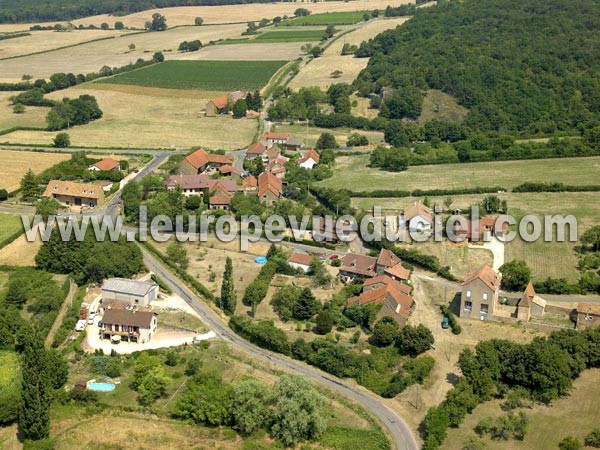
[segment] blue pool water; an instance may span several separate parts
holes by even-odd
[[[260,256],[255,258],[255,262],[259,264],[265,264],[267,262],[267,258],[262,256]]]
[[[94,382],[96,383],[91,383],[87,385],[87,389],[92,391],[109,392],[114,390],[115,389],[115,385],[111,383],[106,383]]]

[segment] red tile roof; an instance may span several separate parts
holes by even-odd
[[[229,164],[225,164],[219,168],[219,171],[222,175],[227,174],[239,174],[239,171]]]
[[[485,263],[480,269],[474,272],[469,273],[465,278],[465,280],[461,285],[465,285],[469,284],[475,280],[479,279],[491,289],[495,290],[499,288],[501,279],[501,275],[497,273],[490,267]]]
[[[309,149],[299,161],[299,164],[303,163],[311,159],[317,164],[319,163],[320,158],[319,154],[315,151],[311,149]]]
[[[226,94],[225,96],[221,96],[216,98],[211,99],[212,103],[219,109],[224,109],[228,104],[228,97]]]
[[[230,205],[231,203],[231,198],[218,195],[209,198],[209,204],[212,205]]]
[[[197,169],[201,168],[209,163],[224,164],[232,164],[232,160],[231,156],[208,153],[203,149],[199,149],[194,152],[187,156],[186,156],[185,160],[193,167]]]
[[[377,259],[377,264],[387,267],[392,267],[400,263],[400,259],[390,250],[386,249],[381,249]]]
[[[289,134],[288,133],[274,132],[267,132],[262,135],[263,139],[267,140],[271,139],[272,140],[286,140],[286,142],[289,138]]]
[[[399,263],[395,265],[396,266],[385,268],[384,273],[390,276],[402,279],[403,280],[408,280],[410,277],[410,270],[406,268],[400,263]]]
[[[78,183],[70,181],[50,180],[43,195],[45,197],[51,197],[55,195],[78,197],[82,198],[99,199],[104,197],[102,187],[94,184],[84,183]]]
[[[252,154],[261,155],[265,152],[266,148],[264,144],[260,142],[255,142],[257,143],[252,144],[247,148],[246,153],[248,154]]]
[[[109,171],[120,167],[120,163],[112,158],[109,157],[91,165],[91,167],[95,167],[100,170],[103,171]]]
[[[249,176],[245,178],[244,178],[242,182],[242,186],[245,187],[257,187],[257,179],[253,176]]]
[[[258,194],[260,198],[263,194],[270,190],[276,197],[280,196],[282,187],[282,181],[273,174],[266,172],[264,172],[259,175],[258,180]]]
[[[405,220],[408,221],[412,220],[415,216],[421,216],[425,218],[430,222],[432,221],[432,210],[419,201],[409,205],[405,208],[404,213]]]
[[[369,288],[374,287],[378,289],[379,285],[386,286],[390,286],[397,290],[406,294],[410,294],[411,288],[409,285],[403,284],[385,275],[382,275],[366,279],[363,285],[363,288]]]
[[[309,266],[312,262],[312,258],[309,254],[301,252],[294,251],[290,256],[288,259],[289,264],[290,263],[295,263],[297,264]]]
[[[406,319],[408,319],[413,301],[411,296],[407,293],[401,290],[401,284],[390,280],[393,282],[375,289],[364,291],[357,297],[348,300],[347,305],[355,303],[364,304],[368,304],[372,303],[379,304],[385,303],[397,314]]]
[[[350,253],[344,256],[342,260],[342,264],[339,269],[341,271],[347,272],[369,277],[375,276],[376,258],[363,255]]]
[[[143,328],[150,328],[152,320],[155,315],[153,312],[139,311],[135,311],[124,309],[107,309],[104,313],[102,320],[103,324],[133,326]]]

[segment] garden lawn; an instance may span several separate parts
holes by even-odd
[[[22,229],[22,223],[20,217],[8,214],[0,214],[0,248],[3,246],[5,239],[9,238],[18,231]]]

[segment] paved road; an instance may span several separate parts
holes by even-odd
[[[206,324],[222,339],[244,350],[260,360],[273,363],[290,371],[304,376],[318,382],[358,403],[377,416],[390,432],[397,449],[402,450],[418,450],[418,445],[411,431],[402,418],[381,402],[378,398],[362,389],[356,388],[345,383],[336,377],[304,364],[281,355],[257,347],[235,334],[212,309],[183,285],[177,277],[163,267],[159,261],[142,248],[145,263],[148,268],[159,276],[174,292],[182,297],[199,315],[201,319]]]

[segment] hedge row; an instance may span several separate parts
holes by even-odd
[[[27,82],[21,82],[17,83],[0,83],[0,91],[22,91],[29,90],[34,88],[34,84]]]
[[[63,343],[64,343],[69,334],[75,327],[79,317],[80,308],[86,293],[86,287],[85,285],[78,288],[75,284],[76,295],[75,293],[72,304],[69,306],[61,324],[55,335],[52,343],[52,347],[57,348]],[[67,286],[67,290],[64,296],[68,295],[68,283]]]
[[[444,316],[448,317],[449,324],[452,331],[455,335],[461,334],[462,330],[462,328],[458,322],[457,321],[455,316],[450,310],[447,305],[441,305],[440,307],[441,311]]]
[[[450,272],[450,268],[447,266],[442,266],[439,260],[436,256],[424,254],[414,249],[408,249],[395,246],[390,246],[389,250],[390,250],[397,256],[404,261],[417,265],[434,272],[440,276],[450,281],[457,281],[456,277]]]
[[[537,183],[527,182],[513,188],[512,192],[518,193],[537,192],[593,192],[600,191],[600,185],[566,185],[562,183]]]
[[[230,328],[237,334],[260,347],[290,356],[291,354],[291,348],[285,332],[275,327],[272,321],[266,320],[255,322],[248,318],[234,315],[230,319],[229,324]]]
[[[214,295],[210,292],[208,288],[194,278],[187,272],[164,256],[158,249],[148,242],[139,242],[143,246],[163,263],[173,270],[178,276],[195,290],[199,294],[205,297],[207,300],[214,301]]]
[[[270,260],[264,264],[256,278],[246,287],[243,300],[248,304],[252,306],[253,310],[263,301],[266,296],[268,289],[270,283],[277,271],[277,264],[273,261]]]
[[[14,241],[18,238],[24,233],[24,229],[19,229],[13,233],[2,240],[0,242],[0,249],[8,245]]]
[[[427,190],[417,189],[412,191],[404,190],[385,190],[363,191],[348,191],[350,196],[350,197],[363,198],[389,198],[412,197],[432,196],[453,195],[481,194],[494,193],[507,190],[505,188],[498,186],[492,186],[490,187],[458,188],[456,189],[435,189]]]
[[[16,33],[6,34],[0,35],[0,41],[3,40],[5,40],[17,38],[31,35],[31,33],[27,32],[19,32],[21,33]]]

